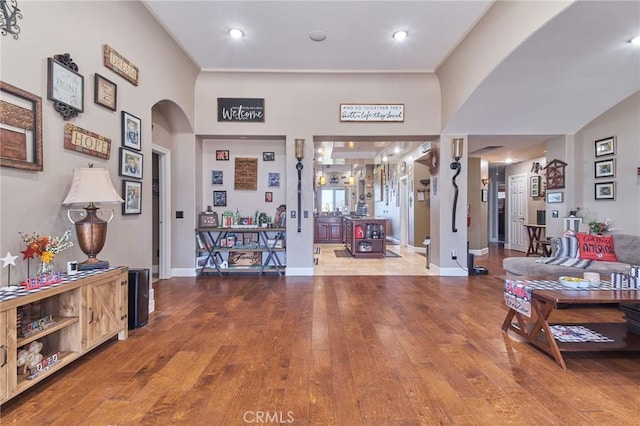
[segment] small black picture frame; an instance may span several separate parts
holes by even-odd
[[[273,192],[265,192],[265,202],[269,203],[273,202]]]
[[[598,182],[594,184],[594,200],[606,200],[615,201],[615,181],[609,181],[607,182]]]
[[[223,175],[223,171],[219,170],[212,170],[212,174],[211,183],[213,185],[223,185],[223,180],[224,182]]]
[[[227,192],[228,191],[225,190],[221,191],[213,191],[213,205],[217,207],[222,207],[227,206]]]
[[[594,162],[594,178],[602,178],[607,177],[611,178],[615,177],[615,158],[612,158],[604,160]]]
[[[594,142],[595,147],[594,148],[594,154],[596,158],[603,156],[611,155],[615,154],[615,145],[616,137],[614,136],[601,139]]]
[[[122,197],[125,201],[122,205],[122,215],[130,215],[141,214],[142,181],[138,181],[122,180]]]
[[[137,117],[123,110],[121,113],[122,122],[121,120],[122,146],[139,151],[141,151],[141,120]]]
[[[134,178],[139,179],[143,179],[143,155],[144,154],[121,147],[120,146],[119,167],[119,175],[122,176]]]
[[[229,161],[229,150],[216,150],[216,161]]]
[[[275,153],[273,152],[263,152],[263,161],[275,161]]]

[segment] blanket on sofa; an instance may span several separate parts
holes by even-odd
[[[573,267],[583,269],[587,268],[592,262],[592,260],[573,257],[543,257],[536,260],[536,263],[542,263],[552,265],[556,265]]]

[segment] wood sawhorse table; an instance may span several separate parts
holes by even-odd
[[[562,355],[563,352],[604,351],[640,351],[640,335],[628,331],[626,323],[551,324],[548,319],[560,303],[568,308],[586,304],[599,304],[640,303],[640,290],[540,290],[532,289],[531,294],[531,306],[536,315],[535,322],[528,322],[525,315],[510,308],[502,325],[502,329],[505,333],[510,330],[523,337],[526,341],[554,357],[555,361],[565,370],[566,364]],[[555,339],[551,330],[551,325],[581,325],[612,340],[611,342],[561,342]],[[515,316],[517,323],[512,323]]]

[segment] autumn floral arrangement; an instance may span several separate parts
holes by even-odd
[[[69,229],[61,236],[41,236],[35,233],[28,235],[19,232],[23,240],[27,245],[27,247],[22,253],[24,259],[34,258],[34,256],[38,256],[43,264],[52,264],[56,254],[57,254],[68,248],[73,246],[73,242],[69,240],[72,231]]]
[[[610,230],[610,219],[606,219],[605,221],[601,221],[593,220],[588,224],[590,229],[593,234],[603,234],[608,231]]]

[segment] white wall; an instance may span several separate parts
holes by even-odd
[[[640,165],[640,92],[637,92],[595,119],[576,134],[576,145],[580,146],[582,153],[581,162],[583,178],[582,183],[575,188],[579,198],[577,205],[581,207],[580,214],[586,222],[596,219],[601,220],[611,218],[613,227],[619,232],[636,235],[640,234],[640,177],[637,173],[637,169]],[[615,178],[594,178],[594,161],[612,158],[616,161]],[[615,155],[596,158],[594,152],[594,141],[612,136],[616,136]],[[615,182],[616,197],[615,201],[605,200],[594,200],[594,183],[599,182],[610,182]]]
[[[108,169],[115,188],[121,192],[121,179],[118,175],[118,149],[121,144],[121,109],[142,119],[142,153],[144,157],[142,215],[122,216],[119,205],[109,226],[106,244],[99,256],[114,265],[127,265],[137,268],[151,268],[152,213],[151,179],[151,107],[161,99],[172,99],[192,121],[194,108],[193,89],[198,70],[139,2],[118,1],[108,2],[23,1],[19,4],[25,18],[20,21],[21,31],[18,41],[8,36],[0,37],[0,75],[3,81],[42,97],[44,165],[44,172],[32,172],[2,167],[0,171],[0,251],[17,253],[25,248],[17,231],[47,235],[59,235],[72,226],[65,217],[67,209],[60,206],[70,186],[73,167],[86,167],[88,163]],[[111,158],[106,160],[62,148],[65,122],[47,99],[47,58],[60,53],[69,53],[84,77],[84,112],[69,122],[75,125],[111,139]],[[102,62],[102,46],[107,43],[139,68],[140,85],[134,86],[104,66]],[[93,73],[99,73],[117,84],[117,112],[93,104]],[[60,269],[67,260],[87,258],[76,246],[58,255],[55,264]],[[15,282],[26,277],[26,263],[19,258],[10,278]],[[2,268],[2,285],[6,282],[7,268]]]
[[[201,73],[196,84],[196,133],[203,138],[214,135],[255,136],[282,136],[286,139],[284,153],[285,162],[282,182],[284,186],[289,214],[287,238],[287,275],[312,273],[313,221],[313,137],[332,135],[366,136],[387,135],[425,135],[438,134],[440,129],[440,93],[438,81],[433,74],[313,74],[267,73]],[[339,121],[339,104],[346,103],[405,103],[405,121],[401,123],[343,123]],[[216,121],[217,97],[248,97],[265,99],[265,123],[221,123]],[[297,174],[293,148],[296,137],[306,139],[303,175],[302,210],[309,212],[309,218],[302,218],[302,233],[297,232],[297,222],[290,218],[291,206],[297,206]],[[178,167],[191,167],[188,163]],[[261,153],[260,147],[255,150]]]

